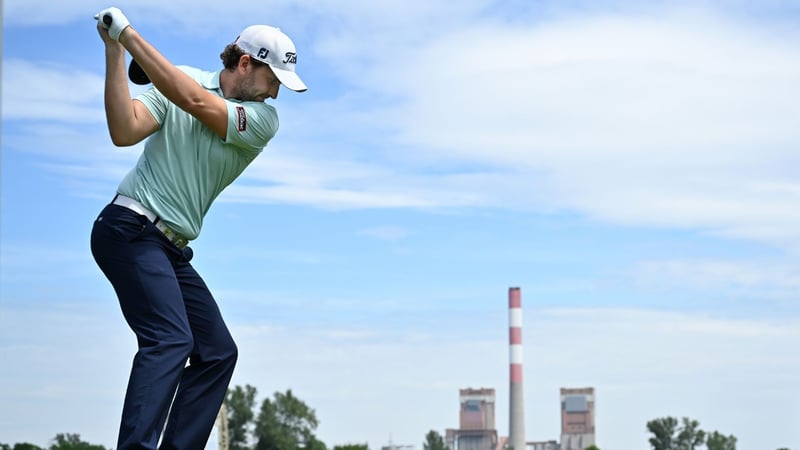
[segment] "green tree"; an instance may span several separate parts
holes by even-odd
[[[447,450],[447,447],[445,445],[444,440],[440,433],[434,430],[430,430],[425,437],[425,441],[423,444],[423,450]]]
[[[678,422],[676,418],[672,417],[663,417],[647,422],[647,429],[654,435],[649,440],[650,443],[654,450],[677,450],[675,438]]]
[[[590,446],[585,449],[586,450],[601,450],[597,446],[593,444],[593,445]]]
[[[708,450],[736,450],[736,445],[737,439],[732,435],[726,436],[716,431],[708,434],[706,444]]]
[[[648,421],[647,428],[653,435],[649,441],[654,450],[694,450],[705,443],[706,437],[706,432],[700,429],[698,421],[685,417],[679,422],[675,417],[665,417]]]
[[[249,450],[248,441],[249,426],[253,423],[254,417],[255,399],[257,392],[256,388],[248,384],[243,388],[237,385],[233,390],[228,390],[225,401],[227,409],[229,448],[231,450]]]
[[[13,449],[11,450],[45,450],[40,447],[33,444],[27,443],[15,443]]]
[[[365,442],[365,444],[353,444],[337,445],[333,447],[333,450],[369,450],[368,446]]]
[[[694,450],[705,443],[706,432],[699,428],[699,422],[696,420],[692,420],[686,417],[684,417],[676,439],[676,450]]]
[[[325,450],[325,444],[318,440],[314,433],[318,424],[314,410],[292,394],[290,389],[284,393],[276,392],[273,400],[265,399],[262,404],[255,426],[256,450]]]
[[[53,443],[50,445],[49,450],[106,450],[106,448],[100,445],[95,445],[81,440],[79,434],[59,433],[52,439]]]

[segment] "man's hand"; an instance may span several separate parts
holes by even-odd
[[[110,7],[99,12],[94,18],[99,21],[100,26],[108,30],[110,36],[113,40],[118,41],[120,36],[125,29],[130,26],[130,23],[121,10],[115,7]]]

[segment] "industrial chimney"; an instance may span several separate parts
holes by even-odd
[[[508,445],[514,450],[526,450],[525,439],[524,416],[523,381],[523,361],[521,293],[519,287],[510,287],[509,292],[509,333],[510,355],[510,400],[509,433]]]

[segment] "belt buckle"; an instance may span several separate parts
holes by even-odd
[[[188,239],[183,238],[161,221],[157,227],[162,233],[172,244],[181,249],[184,249],[188,244]]]
[[[181,249],[184,249],[188,244],[188,240],[184,238],[180,237],[176,235],[171,241],[174,245]]]

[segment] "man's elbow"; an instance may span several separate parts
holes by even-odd
[[[151,134],[157,130],[157,125],[154,121],[150,121],[137,121],[124,126],[109,126],[108,131],[113,144],[120,147],[131,146],[137,144],[146,138]]]
[[[142,139],[127,133],[114,132],[110,132],[110,137],[113,144],[118,147],[125,147],[134,145],[140,142]]]

